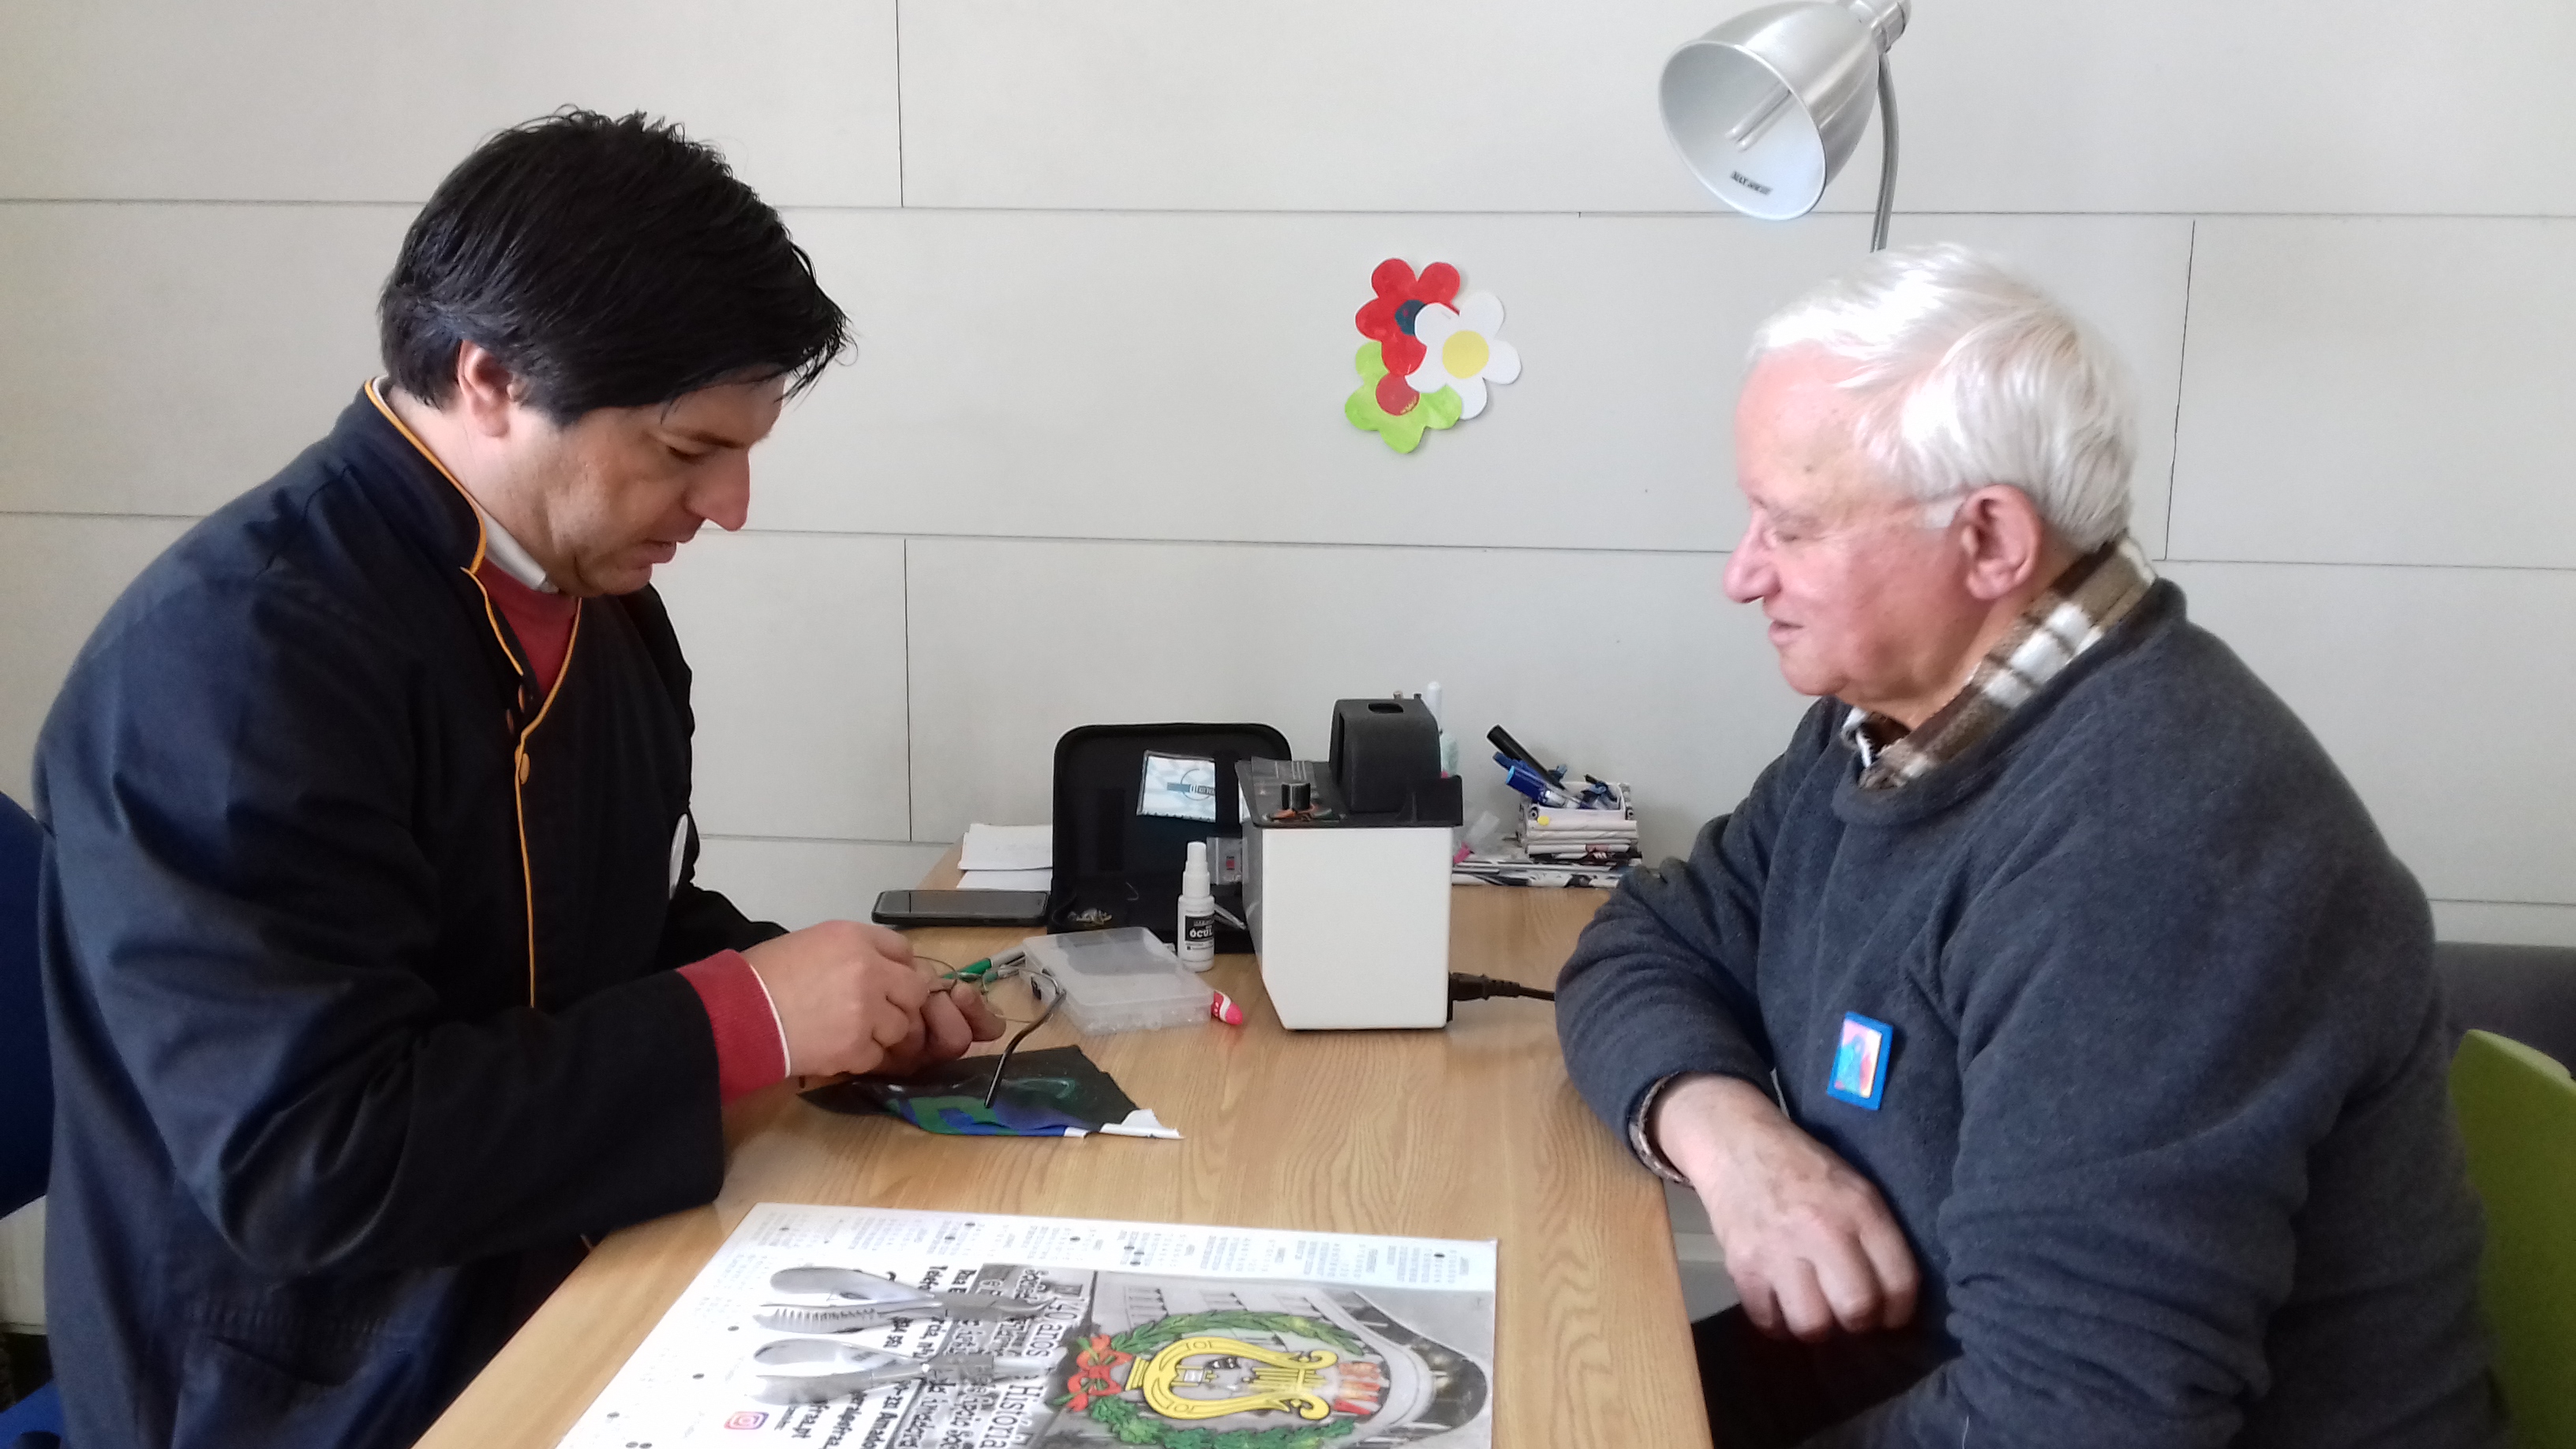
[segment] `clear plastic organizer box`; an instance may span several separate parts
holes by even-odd
[[[1031,937],[1023,943],[1031,966],[1049,972],[1064,994],[1062,1009],[1078,1031],[1090,1036],[1182,1025],[1209,1019],[1213,988],[1180,964],[1175,953],[1144,927],[1123,927],[1109,930]]]

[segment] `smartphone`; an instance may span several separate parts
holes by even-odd
[[[1014,926],[1042,924],[1046,917],[1048,893],[1039,891],[983,890],[888,890],[880,893],[871,912],[873,922],[894,927],[944,926]]]

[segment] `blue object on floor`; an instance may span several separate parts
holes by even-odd
[[[44,1006],[37,964],[36,896],[43,841],[41,829],[14,801],[0,795],[0,1101],[9,1109],[0,1116],[0,1215],[14,1211],[44,1194],[49,1171],[52,1101]],[[12,1449],[61,1449],[64,1421],[57,1389],[50,1384],[0,1413],[0,1444]]]
[[[15,1211],[44,1193],[49,1167],[52,1101],[44,1005],[37,963],[36,895],[43,841],[41,829],[16,803],[0,795],[0,1100],[8,1109],[0,1115],[0,1216]]]
[[[54,1386],[48,1384],[17,1404],[0,1411],[0,1444],[12,1449],[62,1449],[64,1422],[58,1394]]]

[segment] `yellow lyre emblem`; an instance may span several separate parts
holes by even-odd
[[[1261,1348],[1229,1337],[1203,1336],[1178,1340],[1137,1363],[1127,1386],[1141,1391],[1149,1408],[1169,1419],[1200,1420],[1253,1411],[1287,1411],[1307,1421],[1321,1421],[1332,1413],[1331,1404],[1319,1391],[1325,1371],[1339,1360],[1334,1353],[1320,1349],[1294,1353]]]

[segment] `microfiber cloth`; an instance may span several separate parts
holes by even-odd
[[[965,1057],[902,1081],[858,1076],[806,1092],[804,1099],[828,1110],[849,1115],[892,1115],[930,1132],[946,1135],[1076,1137],[1093,1134],[1178,1138],[1180,1133],[1163,1126],[1149,1109],[1141,1108],[1076,1045],[1021,1053],[1013,1057],[992,1107],[983,1103],[992,1070],[991,1057]]]

